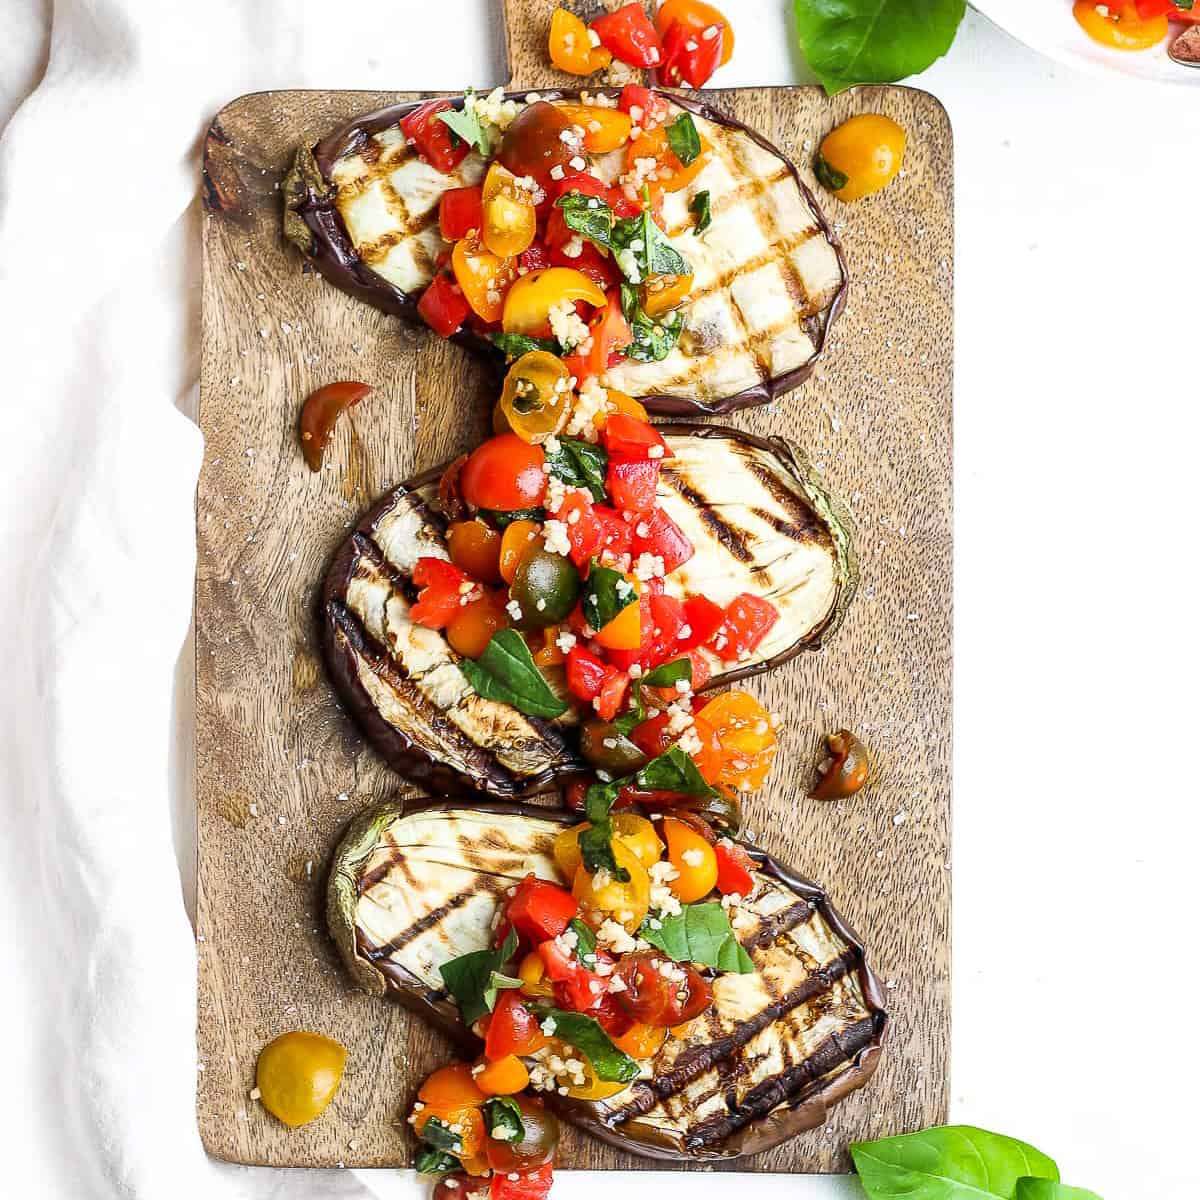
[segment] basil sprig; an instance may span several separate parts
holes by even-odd
[[[463,109],[451,109],[435,113],[436,118],[446,124],[452,132],[468,145],[478,150],[485,159],[491,154],[490,138],[486,126],[480,121],[474,106],[474,92],[469,88],[465,92]]]
[[[608,1035],[595,1019],[582,1014],[545,1006],[536,1006],[535,1011],[539,1019],[552,1018],[555,1025],[554,1036],[573,1046],[587,1058],[597,1078],[604,1081],[629,1083],[640,1075],[638,1063],[632,1057],[615,1047]]]
[[[685,167],[694,162],[701,152],[700,138],[691,114],[685,112],[667,127],[666,132],[668,143],[678,159]]]
[[[638,936],[664,952],[675,961],[713,967],[724,972],[743,974],[753,973],[756,969],[749,955],[736,939],[726,911],[718,901],[683,905],[679,914],[656,915],[643,923]]]
[[[693,234],[698,234],[704,231],[710,225],[712,220],[710,194],[707,190],[696,193],[689,205],[689,211],[696,219],[696,223],[693,229]]]
[[[499,990],[520,987],[521,980],[504,975],[500,969],[517,952],[518,940],[515,930],[510,930],[501,948],[470,952],[443,963],[439,969],[444,985],[457,1004],[464,1024],[468,1026],[494,1009]],[[440,1147],[448,1150],[454,1147]]]
[[[536,665],[524,640],[516,630],[507,628],[496,631],[478,660],[462,659],[458,665],[470,684],[478,694],[486,698],[510,704],[526,715],[553,719],[565,712],[569,706],[554,693]]]
[[[591,629],[599,631],[629,606],[638,602],[638,596],[634,587],[621,572],[600,565],[598,559],[593,558],[583,594],[582,609],[584,617]]]
[[[568,485],[587,489],[596,503],[603,503],[606,498],[606,478],[609,456],[601,446],[577,439],[558,435],[556,450],[545,452],[545,462],[550,475]]]
[[[458,1154],[462,1152],[462,1144],[461,1137],[453,1132],[445,1121],[438,1117],[431,1115],[422,1126],[420,1133],[420,1138],[435,1150]]]
[[[511,1145],[522,1142],[526,1133],[522,1112],[516,1101],[507,1096],[498,1096],[487,1101],[483,1106],[483,1111],[488,1135]]]
[[[615,221],[611,232],[611,244],[619,267],[631,283],[640,283],[652,274],[681,275],[690,273],[686,260],[670,243],[653,218],[648,185],[643,191],[643,211],[636,216]]]
[[[561,354],[561,347],[556,339],[533,337],[525,334],[497,332],[489,335],[491,342],[510,360],[514,360],[531,351],[539,350],[557,355]]]
[[[634,340],[623,350],[627,358],[643,362],[658,362],[666,358],[677,343],[683,326],[683,315],[677,308],[657,319],[649,317],[642,305],[638,288],[626,283],[621,283],[621,303],[623,313],[630,327]]]
[[[459,1159],[446,1151],[438,1149],[429,1145],[424,1145],[418,1150],[414,1163],[415,1170],[421,1174],[438,1175],[461,1170],[462,1165]],[[437,1119],[431,1117],[430,1121]]]
[[[568,922],[568,927],[576,936],[576,954],[579,959],[586,966],[594,965],[596,958],[596,939],[592,930],[582,921],[578,918],[573,918]]]
[[[647,790],[664,790],[702,798],[718,797],[720,793],[706,782],[693,759],[676,743],[662,754],[653,759],[635,775],[637,787]]]
[[[589,196],[577,191],[570,191],[556,200],[556,206],[561,212],[564,223],[569,229],[606,250],[611,246],[614,221],[614,214],[607,203],[595,196]]]

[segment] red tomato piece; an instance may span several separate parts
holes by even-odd
[[[448,241],[456,241],[467,236],[470,232],[482,229],[482,186],[448,189],[442,196],[439,208],[439,223],[443,237]]]
[[[706,686],[711,676],[711,671],[707,659],[699,648],[690,648],[686,652],[692,663],[692,694],[696,693]]]
[[[590,27],[598,36],[602,45],[612,53],[614,57],[631,66],[642,67],[654,67],[663,60],[663,48],[657,32],[639,3],[629,3],[614,12],[605,14],[590,23]]]
[[[618,1038],[627,1032],[636,1023],[617,1004],[612,994],[606,992],[601,998],[599,1004],[589,1013],[611,1037]]]
[[[606,488],[617,510],[637,514],[647,514],[654,508],[660,467],[658,460],[633,461],[610,459],[606,477]]]
[[[518,257],[519,269],[529,272],[546,268],[552,265],[549,250],[542,242],[536,240]]]
[[[546,494],[545,454],[540,446],[530,445],[513,433],[506,433],[491,438],[481,444],[469,457],[461,472],[460,483],[462,494],[467,503],[478,508],[496,511],[510,511],[538,507]]]
[[[577,915],[578,907],[574,898],[567,890],[529,874],[518,886],[516,892],[506,905],[506,915],[519,934],[533,945],[555,937],[566,929],[571,919]]]
[[[753,890],[754,885],[753,872],[755,868],[754,861],[747,851],[727,838],[722,838],[715,843],[714,850],[717,862],[718,873],[716,887],[723,895],[734,894],[746,896]]]
[[[645,461],[669,457],[669,451],[664,440],[657,430],[647,422],[618,411],[609,417],[602,432],[603,444],[610,455],[630,460]],[[659,448],[657,453],[650,453],[655,448]]]
[[[548,940],[538,945],[537,951],[542,960],[547,977],[553,982],[555,997],[561,1007],[574,1011],[585,1012],[597,1007],[607,990],[607,981],[598,974],[584,967],[577,957],[568,954],[553,940]]]
[[[642,553],[657,555],[663,559],[664,571],[668,575],[693,557],[695,547],[667,513],[661,508],[657,508],[635,524],[631,552],[635,558]],[[719,612],[718,605],[711,606]],[[615,416],[609,420],[616,420]]]
[[[601,528],[600,556],[603,561],[618,561],[630,553],[633,531],[632,526],[613,508],[603,505],[596,505],[593,509],[593,514]]]
[[[648,646],[649,665],[653,666],[680,657],[677,646],[679,632],[684,627],[686,619],[683,603],[676,598],[664,595],[650,595],[648,602],[651,614],[651,635]]]
[[[574,354],[563,359],[581,386],[586,379],[600,376],[608,367],[610,358],[614,354],[620,354],[633,340],[632,332],[621,309],[619,290],[615,289],[610,292],[608,306],[597,313],[590,325],[592,348],[585,354]]]
[[[512,989],[502,989],[499,993],[486,1036],[485,1054],[489,1061],[494,1062],[510,1054],[523,1055],[532,1053],[546,1043],[536,1016],[526,1007],[519,991]]]
[[[619,1004],[634,1020],[660,1027],[678,1025],[694,1018],[712,1004],[712,988],[695,968],[685,963],[665,965],[661,952],[650,951],[637,953],[624,957],[613,974],[624,983],[624,990],[614,993]]]
[[[602,683],[594,703],[595,711],[601,720],[611,721],[622,708],[630,685],[630,678],[627,673],[608,667],[611,674],[607,675]]]
[[[721,628],[725,619],[725,612],[720,606],[703,596],[695,596],[685,599],[685,608],[686,622],[689,632],[681,638],[681,647],[691,648],[708,644]]]
[[[724,28],[719,25],[711,26],[718,31],[714,36],[706,38],[703,34],[689,28],[682,22],[677,22],[668,29],[662,39],[662,63],[658,72],[659,81],[669,86],[698,89],[705,84],[720,64],[723,51]]]
[[[669,714],[662,712],[635,726],[629,735],[630,739],[648,756],[652,758],[664,753],[675,742],[675,735],[668,733],[667,726],[670,719]]]
[[[435,114],[449,110],[454,107],[449,100],[429,100],[420,105],[400,121],[401,129],[407,142],[415,148],[418,154],[437,170],[447,175],[464,160],[471,148],[461,139],[456,147],[453,143],[450,128]]]
[[[579,254],[573,257],[565,252],[566,243],[550,246],[551,265],[577,270],[593,281],[605,292],[621,281],[621,274],[614,261],[601,253],[592,243],[585,241],[580,248]]]
[[[471,312],[470,306],[460,287],[447,275],[438,273],[422,294],[417,305],[418,312],[428,325],[442,337],[449,337],[459,330]]]
[[[491,1200],[543,1200],[551,1190],[553,1179],[553,1167],[551,1163],[547,1163],[535,1170],[521,1174],[510,1172],[493,1173],[491,1180]],[[516,1179],[511,1178],[511,1174],[518,1174]]]
[[[572,170],[565,172],[562,180],[551,182],[552,197],[554,202],[572,192],[603,199],[607,198],[608,186],[591,172]]]
[[[1135,5],[1139,18],[1146,20],[1174,13],[1179,11],[1173,0],[1135,0]]]
[[[779,617],[778,611],[771,602],[749,593],[741,593],[726,607],[723,633],[726,643],[717,651],[724,661],[733,661],[756,648]]]
[[[417,602],[410,608],[410,617],[416,623],[429,628],[443,629],[461,610],[466,603],[481,597],[483,591],[464,572],[446,560],[430,556],[418,558],[412,573],[412,581],[420,590]]]
[[[618,794],[618,804],[641,807],[651,811],[662,811],[670,809],[688,798],[685,794],[657,789],[640,789],[632,785],[625,785]]]
[[[568,690],[578,699],[589,703],[598,696],[609,674],[616,674],[614,669],[583,647],[577,644],[567,653],[566,674]]]
[[[601,522],[595,517],[592,504],[588,496],[579,489],[568,491],[554,518],[566,524],[572,562],[579,568],[585,568],[600,549],[602,536]]]
[[[620,109],[630,115],[636,125],[648,130],[661,123],[669,113],[669,105],[666,99],[652,89],[639,85],[630,83],[623,86],[618,103]]]

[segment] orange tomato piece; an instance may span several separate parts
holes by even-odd
[[[589,30],[581,18],[565,9],[557,8],[552,15],[549,36],[549,53],[552,63],[559,69],[571,74],[585,76],[611,65],[612,55],[608,50],[592,44]]]
[[[486,322],[493,323],[500,320],[504,311],[506,295],[516,278],[517,259],[513,257],[503,257],[493,254],[476,238],[464,238],[455,243],[451,257],[451,264],[455,279],[474,312]]]
[[[542,528],[538,522],[525,520],[511,522],[504,531],[502,536],[499,561],[499,571],[504,581],[511,585],[521,560]]]
[[[672,818],[662,820],[663,832],[666,839],[668,859],[678,872],[678,877],[668,882],[670,889],[682,903],[693,903],[706,897],[715,887],[718,871],[715,851],[705,838],[692,827]]]
[[[509,615],[506,609],[504,595],[498,591],[487,591],[482,597],[467,604],[447,625],[446,636],[451,648],[464,657],[474,659],[482,655],[494,634],[509,624]]]
[[[641,604],[636,599],[623,609],[596,634],[595,641],[604,648],[614,650],[636,650],[642,643]],[[626,575],[626,579],[633,587],[636,594],[640,595],[641,586],[635,575]]]
[[[683,23],[686,28],[701,36],[707,27],[718,25],[723,27],[721,66],[725,65],[731,60],[734,44],[734,34],[730,22],[718,9],[700,0],[664,0],[655,17],[655,24],[661,38],[673,24]]]
[[[485,1098],[476,1083],[469,1064],[457,1062],[436,1070],[425,1080],[418,1091],[418,1098],[429,1107],[447,1109],[478,1107]]]
[[[529,1085],[530,1079],[528,1071],[520,1059],[516,1055],[510,1054],[492,1063],[488,1063],[476,1077],[476,1082],[480,1090],[487,1096],[514,1095],[521,1092]]]
[[[562,103],[557,106],[572,124],[583,130],[584,148],[593,153],[606,153],[620,148],[628,142],[632,127],[632,120],[629,114],[620,110],[590,105],[571,103]]]
[[[643,421],[648,421],[648,415],[644,406],[634,398],[625,393],[609,387],[606,392],[607,406],[592,419],[597,429],[603,429],[613,412],[609,410],[624,414]]]
[[[612,1038],[614,1046],[636,1059],[649,1059],[655,1055],[665,1040],[667,1033],[665,1028],[648,1025],[640,1022],[634,1024],[621,1036]]]
[[[474,519],[450,523],[447,532],[447,540],[451,561],[474,579],[486,583],[498,583],[502,580],[499,571],[499,561],[501,538],[500,534],[482,521]]]
[[[526,954],[519,965],[518,976],[522,982],[520,990],[523,995],[531,997],[544,998],[553,996],[553,984],[546,978],[544,961],[535,949]]]
[[[655,318],[663,315],[679,305],[689,295],[693,281],[693,276],[689,274],[674,276],[655,276],[643,286],[643,309],[649,317]]]
[[[1075,20],[1094,41],[1112,48],[1130,51],[1144,50],[1158,44],[1167,36],[1169,29],[1167,15],[1142,19],[1133,3],[1120,4],[1115,1],[1104,6],[1099,0],[1077,0],[1072,9]]]
[[[599,308],[606,304],[605,294],[595,282],[581,272],[572,268],[551,267],[533,271],[517,279],[508,291],[502,309],[504,331],[538,335],[549,328],[549,310],[562,302],[573,303],[580,300]],[[455,253],[463,243],[456,243]]]
[[[543,628],[543,646],[533,653],[533,658],[536,665],[541,668],[563,664],[565,660],[565,655],[557,644],[557,640],[563,628],[557,624]]]
[[[701,774],[713,786],[751,792],[763,785],[777,751],[777,740],[770,713],[749,693],[735,689],[712,698],[696,716],[696,726],[710,736],[703,751],[696,759]]]
[[[636,171],[635,163],[637,159],[654,158],[658,165],[655,170],[658,179],[648,181],[652,197],[655,191],[675,192],[688,186],[699,174],[710,161],[712,150],[711,143],[700,134],[701,151],[691,163],[685,166],[679,159],[670,145],[665,124],[646,131],[638,138],[630,142],[626,152],[626,170]]]
[[[517,177],[498,162],[493,162],[489,168],[483,185],[482,198],[483,225],[481,233],[484,244],[491,253],[501,257],[509,257],[519,255],[530,246],[536,234],[536,213],[532,193],[518,183]]]

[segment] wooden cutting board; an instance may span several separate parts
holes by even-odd
[[[462,350],[353,301],[310,272],[280,237],[278,184],[294,150],[344,119],[412,95],[405,93],[290,91],[242,96],[215,117],[204,147],[203,322],[200,419],[207,446],[197,497],[196,653],[199,1017],[198,1119],[205,1147],[223,1160],[281,1166],[400,1166],[412,1161],[403,1119],[418,1081],[450,1057],[449,1045],[414,1016],[352,990],[323,927],[324,866],[345,822],[367,804],[410,788],[381,764],[337,705],[320,661],[315,602],[326,559],[373,497],[411,474],[447,460],[483,439],[493,396],[481,365]],[[893,87],[859,89],[831,100],[815,87],[706,91],[705,99],[762,132],[798,163],[844,244],[851,277],[849,302],[813,379],[774,406],[736,415],[730,424],[799,439],[856,516],[862,583],[845,625],[825,651],[804,656],[749,686],[781,717],[782,749],[768,788],[747,803],[747,826],[765,847],[825,885],[864,938],[889,993],[894,1022],[883,1062],[872,1084],[836,1108],[827,1125],[752,1161],[754,1171],[827,1172],[847,1169],[846,1143],[939,1123],[947,1116],[950,1004],[952,138],[945,112],[929,94]],[[289,1131],[250,1099],[257,1051],[276,1034],[299,1028],[323,1031],[350,1048],[346,1076],[333,1106],[311,1126]],[[862,110],[888,113],[909,132],[904,173],[882,195],[843,206],[813,185],[811,151],[828,128]],[[854,801],[822,804],[805,799],[822,733],[843,726],[854,728],[876,751],[880,779]],[[375,391],[339,425],[323,473],[312,475],[302,460],[294,427],[304,397],[336,379],[362,379]],[[544,60],[551,0],[508,0],[508,42],[515,87],[565,83]],[[561,1161],[580,1168],[653,1166],[570,1131]]]

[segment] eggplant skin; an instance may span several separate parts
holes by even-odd
[[[324,656],[328,672],[348,710],[376,750],[400,774],[441,795],[475,794],[507,799],[549,792],[590,771],[577,749],[572,725],[579,717],[574,709],[554,723],[526,717],[501,702],[484,701],[467,688],[444,636],[406,622],[407,605],[416,595],[408,575],[422,553],[445,558],[445,522],[432,500],[445,467],[437,467],[399,486],[375,504],[334,556],[326,574],[322,605]],[[727,603],[742,590],[767,597],[780,609],[780,618],[750,660],[725,666],[713,657],[709,692],[780,666],[803,651],[819,649],[839,628],[856,590],[858,575],[849,516],[795,444],[710,425],[667,424],[658,426],[674,452],[661,471],[660,501],[692,541],[697,553],[667,580],[668,587]]]
[[[881,985],[867,963],[863,944],[818,885],[798,875],[753,845],[745,845],[764,880],[747,906],[752,919],[739,937],[759,968],[755,975],[717,977],[714,1007],[698,1021],[705,1029],[667,1042],[631,1087],[606,1101],[583,1101],[549,1092],[542,1098],[561,1116],[608,1143],[641,1156],[680,1162],[726,1160],[764,1151],[824,1122],[834,1104],[869,1081],[878,1065],[888,1024]],[[439,963],[489,944],[492,917],[510,887],[531,871],[544,878],[557,879],[551,852],[554,835],[579,816],[532,805],[397,800],[369,809],[351,822],[332,858],[327,895],[327,923],[352,979],[370,994],[395,1000],[430,1021],[472,1057],[482,1048],[440,985]]]
[[[360,151],[374,136],[390,129],[423,101],[411,101],[390,106],[346,122],[315,145],[300,145],[282,186],[284,234],[331,283],[363,302],[425,328],[417,309],[421,288],[409,291],[379,274],[360,256],[337,204],[338,188],[332,178],[340,157]],[[794,305],[804,305],[803,335],[812,349],[806,358],[772,375],[760,362],[756,380],[733,386],[731,392],[697,395],[684,385],[695,384],[702,389],[712,361],[699,347],[688,378],[640,393],[638,382],[654,372],[654,364],[625,364],[608,386],[636,393],[650,412],[663,416],[712,415],[773,402],[805,381],[822,359],[831,327],[844,308],[848,287],[848,274],[841,245],[793,162],[768,140],[742,122],[689,97],[664,89],[658,89],[672,104],[718,126],[745,137],[753,147],[774,157],[812,221],[813,244],[825,245],[838,281],[822,292],[819,303],[809,304],[806,295],[793,299]],[[500,371],[503,361],[488,339],[464,327],[450,339],[482,355]],[[776,293],[804,290],[804,281],[793,266],[771,285]],[[580,90],[539,89],[536,96],[547,101],[579,101]],[[721,284],[721,292],[750,287],[747,272]],[[758,229],[727,234],[731,248],[758,236]],[[510,92],[504,98],[524,102],[529,92]],[[616,97],[617,89],[597,88],[589,93]],[[759,183],[766,173],[756,168],[749,184]],[[463,96],[447,97],[455,107],[462,108]],[[768,301],[766,293],[759,293],[758,302]],[[786,254],[799,253],[794,246]]]

